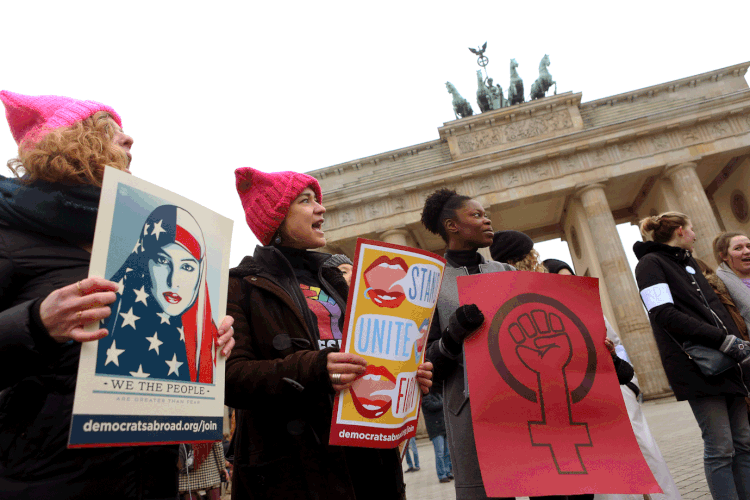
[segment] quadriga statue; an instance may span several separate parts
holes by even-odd
[[[545,97],[546,92],[554,83],[555,87],[555,96],[556,94],[556,83],[547,69],[550,64],[549,56],[545,54],[540,63],[539,68],[539,77],[532,85],[530,92],[530,98],[533,100]]]
[[[519,104],[525,102],[523,81],[518,74],[517,70],[518,64],[515,59],[511,59],[510,64],[510,83],[508,91],[508,99],[509,105]]]
[[[452,103],[454,112],[456,119],[468,117],[473,115],[473,110],[469,102],[461,96],[454,86],[450,82],[446,82],[446,86],[448,93],[452,94],[453,98]]]

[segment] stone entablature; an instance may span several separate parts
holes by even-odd
[[[403,214],[401,221],[404,225],[418,222],[425,198],[439,186],[453,187],[470,196],[501,192],[496,198],[513,199],[513,189],[542,181],[570,176],[577,173],[611,166],[635,169],[654,168],[665,164],[692,160],[706,152],[701,145],[712,142],[710,153],[718,153],[719,141],[750,132],[750,90],[746,90],[651,115],[639,121],[609,125],[592,129],[583,129],[554,138],[444,164],[398,174],[399,189],[393,192],[394,173],[372,182],[365,179],[358,185],[326,192],[327,219],[326,230],[333,240],[340,238],[338,230],[354,225],[366,225],[360,229],[372,232],[387,230],[390,223],[379,224],[377,220]],[[602,177],[610,177],[603,171]]]
[[[581,105],[581,111],[585,112],[597,108],[625,103],[632,103],[636,101],[647,99],[652,101],[659,96],[674,99],[667,94],[685,94],[686,98],[690,94],[705,98],[728,94],[733,90],[743,90],[744,86],[741,79],[746,73],[750,65],[746,63],[741,63],[729,67],[644,88],[587,102]],[[722,85],[713,85],[721,81]],[[695,93],[692,89],[697,89]]]
[[[447,142],[454,160],[462,159],[542,140],[584,129],[579,109],[581,94],[566,93],[532,102],[520,107],[508,107],[459,120],[448,122],[438,130],[441,138]]]

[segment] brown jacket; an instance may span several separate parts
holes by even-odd
[[[289,262],[277,248],[258,246],[253,257],[246,257],[238,267],[231,270],[228,297],[228,312],[234,319],[236,345],[226,365],[226,404],[237,409],[233,487],[233,499],[273,498],[278,499],[401,499],[404,495],[403,475],[397,451],[337,447],[328,445],[334,394],[326,369],[327,354],[335,349],[319,350],[311,315]],[[324,289],[344,311],[348,288],[339,269],[321,267],[329,254],[313,253],[319,264],[318,277]]]

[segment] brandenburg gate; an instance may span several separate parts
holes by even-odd
[[[674,209],[691,217],[697,237],[695,256],[715,266],[710,244],[720,230],[750,231],[750,90],[744,76],[750,64],[745,63],[590,102],[582,102],[582,94],[568,92],[443,123],[435,140],[313,171],[325,194],[327,251],[352,256],[357,236],[421,248],[442,254],[445,242],[426,231],[419,221],[425,197],[442,186],[476,198],[489,210],[494,228],[522,230],[537,242],[559,237],[568,243],[577,274],[599,278],[604,313],[620,335],[636,369],[645,396],[653,398],[671,393],[627,257],[615,225]]]

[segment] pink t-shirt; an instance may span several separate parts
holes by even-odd
[[[749,288],[750,288],[750,278],[743,278],[745,279],[741,279],[744,284]]]

